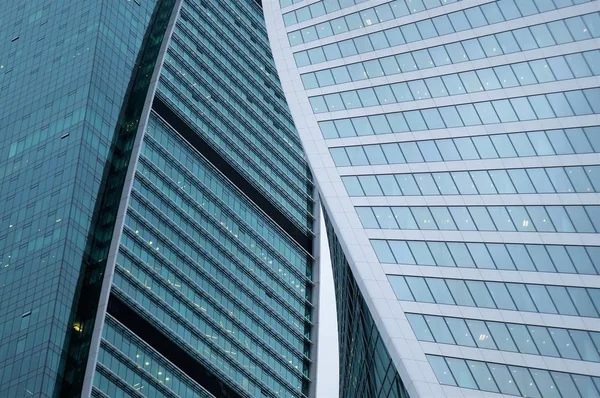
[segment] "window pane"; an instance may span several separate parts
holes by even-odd
[[[450,95],[456,95],[463,94],[466,92],[462,82],[459,77],[455,73],[450,75],[446,75],[442,76],[443,81]]]
[[[403,276],[389,276],[388,278],[396,295],[398,300],[415,301],[413,297]]]
[[[478,125],[482,123],[479,117],[477,112],[472,104],[464,104],[456,106],[456,107],[465,126]]]
[[[477,137],[472,137],[472,141],[476,147],[479,154],[482,159],[491,158],[497,158],[498,156],[490,139],[490,137],[486,136],[475,136]],[[493,112],[493,111],[490,106],[490,111]]]
[[[576,269],[576,272],[582,274],[597,274],[597,273],[584,247],[578,246],[567,246],[566,248],[569,256],[571,259]],[[577,302],[576,305],[577,308]]]
[[[535,193],[536,191],[525,169],[512,169],[507,171],[515,187],[517,192],[522,194],[529,193]],[[548,180],[546,185],[552,188],[551,184]]]
[[[388,241],[389,245],[397,263],[400,264],[407,264],[412,265],[416,264],[413,256],[406,242],[402,241]]]
[[[475,339],[476,344],[480,348],[497,349],[496,345],[492,336],[486,325],[483,321],[469,319],[465,321],[472,335]]]
[[[351,164],[349,159],[344,148],[330,148],[330,152],[336,166],[350,166]]]
[[[503,244],[491,244],[486,244],[488,250],[492,258],[494,259],[495,265],[498,269],[513,270],[516,268],[505,245]]]
[[[466,283],[478,307],[491,308],[497,308],[484,282],[476,281],[472,281],[468,280]]]
[[[435,242],[431,241],[426,243],[435,261],[435,264],[439,266],[455,266],[455,264],[451,254],[445,243],[446,242]]]
[[[457,228],[450,213],[446,207],[431,207],[430,210],[434,218],[434,220],[440,230],[456,230]]]
[[[499,117],[502,122],[511,122],[518,121],[518,118],[508,100],[499,100],[495,101],[491,101]]]
[[[499,392],[498,388],[488,368],[485,363],[477,361],[473,361],[467,360],[467,364],[480,389],[486,391],[495,392]]]
[[[354,166],[364,165],[368,165],[369,163],[368,159],[365,154],[363,148],[359,146],[355,146],[351,147],[346,147],[346,151],[351,162]]]
[[[397,179],[398,183],[401,188],[404,195],[409,196],[416,195],[420,195],[420,191],[415,181],[413,176],[409,174],[402,175],[396,175],[395,178]]]
[[[427,324],[432,332],[436,342],[446,344],[455,344],[455,342],[446,324],[446,323],[442,317],[425,315],[424,317]]]
[[[520,85],[519,81],[515,75],[511,67],[507,65],[505,66],[499,66],[494,68],[495,73],[496,73],[503,88],[508,88],[518,86]]]
[[[382,229],[397,229],[398,226],[392,213],[389,207],[373,207],[372,209],[379,224]],[[364,190],[364,185],[363,188]]]
[[[558,313],[547,291],[545,286],[541,285],[530,285],[526,285],[526,286],[536,306],[540,312],[545,313]]]
[[[528,329],[541,355],[548,356],[558,357],[559,353],[554,344],[550,334],[547,328],[538,326],[528,326]]]
[[[375,134],[387,134],[392,132],[391,128],[387,121],[386,117],[382,115],[375,115],[373,116],[369,116],[369,120],[374,130]]]
[[[475,224],[478,230],[483,231],[495,231],[496,229],[486,208],[482,206],[473,206],[469,207],[469,211],[473,220],[475,221]]]
[[[399,147],[395,142],[390,144],[382,144],[381,146],[384,153],[387,159],[390,164],[397,164],[406,162],[401,151]]]
[[[541,245],[525,245],[532,259],[534,259],[535,265],[537,270],[541,272],[556,272],[553,262],[548,253],[545,246]]]
[[[442,80],[440,77],[434,77],[424,80],[430,93],[432,97],[439,97],[448,96],[448,93]]]
[[[476,230],[476,227],[466,207],[450,207],[449,209],[455,222],[457,226],[458,230]]]
[[[593,227],[588,216],[588,215],[582,206],[569,206],[565,208],[574,226],[574,230],[581,233],[583,232],[587,232],[591,233],[596,232]],[[557,207],[554,206],[546,208],[550,209],[554,208],[559,209],[563,209],[563,207]],[[571,230],[565,230],[565,232],[571,232]]]
[[[415,175],[415,179],[421,191],[421,195],[439,195],[439,192],[431,175],[427,173],[420,173]]]
[[[541,397],[528,369],[523,367],[510,366],[509,368],[513,377],[517,384],[520,390],[524,397],[540,398]]]
[[[459,193],[450,173],[444,172],[438,173],[433,173],[433,177],[441,194],[444,195],[455,195]]]
[[[555,229],[552,223],[548,214],[543,206],[527,206],[526,208],[529,215],[534,226],[538,232],[554,232]]]
[[[445,161],[460,160],[461,157],[454,143],[454,140],[450,139],[442,139],[440,140],[436,140],[436,144],[442,156]],[[599,142],[599,149],[600,147],[600,140]]]
[[[379,196],[383,194],[375,176],[359,176],[358,178],[363,189],[363,190],[367,196]]]
[[[377,177],[379,184],[383,191],[384,195],[389,196],[401,196],[402,192],[396,181],[393,175],[378,175]]]
[[[364,228],[379,228],[379,223],[378,225],[377,220],[373,214],[371,208],[367,207],[356,207],[355,209]]]
[[[515,305],[504,283],[496,282],[486,282],[486,285],[488,288],[494,301],[495,301],[497,308],[502,309],[512,310],[516,310]]]
[[[453,139],[463,160],[479,159],[479,155],[476,150],[474,145],[470,137],[460,138]]]
[[[494,262],[487,249],[485,244],[481,243],[466,243],[468,249],[475,263],[477,268],[484,268],[491,269],[495,268]]]
[[[424,118],[429,129],[438,129],[445,128],[446,126],[438,110],[439,109],[432,108],[430,109],[425,109],[420,112]]]
[[[433,140],[428,140],[426,141],[421,141],[417,142],[419,148],[426,162],[442,161],[442,158]]]
[[[526,249],[524,245],[516,244],[507,244],[506,247],[510,254],[511,258],[515,265],[518,270],[531,271],[535,271],[535,268],[533,262]],[[500,265],[498,264],[498,265],[500,269]]]
[[[572,91],[564,93],[576,116],[577,115],[584,115],[593,113],[591,108],[582,91]]]
[[[514,324],[506,324],[512,337],[518,348],[519,352],[524,353],[538,355],[538,351],[528,330],[524,325]]]
[[[371,244],[377,256],[379,261],[383,263],[395,263],[394,257],[389,247],[387,242],[384,240],[371,240]]]
[[[414,296],[416,301],[423,302],[427,302],[431,303],[435,302],[426,284],[424,279],[419,277],[409,277],[405,277],[405,278]],[[432,329],[433,332],[435,336],[435,330]]]
[[[433,342],[435,341],[422,315],[414,314],[406,314],[408,320],[418,340],[425,341],[429,341]]]
[[[518,352],[518,350],[505,324],[504,323],[487,321],[486,323],[497,345],[499,350],[505,351]]]
[[[341,96],[345,109],[351,109],[358,108],[362,106],[360,99],[356,91],[345,92],[341,93]],[[373,134],[372,128],[371,130],[368,122],[368,118],[363,117],[355,119],[360,119],[360,123],[363,127],[367,126],[370,128],[366,130],[364,128],[360,129],[356,129],[359,135]],[[352,123],[356,126],[355,120],[352,120]]]
[[[349,176],[351,177],[342,177],[342,180],[349,195],[350,196],[364,196],[364,193],[359,182],[357,178],[353,176]]]
[[[600,395],[594,383],[594,381],[591,377],[582,375],[578,375],[572,374],[571,376],[577,387],[577,388],[581,394],[581,396],[585,398],[590,397],[598,398]],[[595,377],[596,381],[599,380]]]
[[[427,130],[427,126],[424,120],[419,111],[407,111],[409,112],[404,112],[404,116],[409,127],[411,131]]]
[[[516,395],[519,396],[520,394],[518,390],[514,380],[511,374],[505,365],[490,363],[488,367],[494,378],[502,394]]]
[[[523,63],[512,64],[512,68],[518,80],[520,85],[528,85],[535,84],[538,82],[531,68],[527,62],[521,62]]]
[[[570,330],[569,333],[582,359],[586,361],[591,361],[596,362],[600,361],[600,357],[596,348],[589,335],[587,331],[574,330]]]
[[[565,329],[553,328],[549,328],[549,330],[554,342],[558,349],[560,353],[561,357],[573,359],[580,359],[580,357],[569,334]]]
[[[370,165],[379,165],[388,163],[380,147],[376,145],[371,145],[363,147],[363,148],[369,161]]]
[[[437,227],[430,212],[428,208],[424,207],[412,207],[411,210],[420,229],[427,230],[432,230],[437,229]]]
[[[455,303],[443,279],[431,278],[425,278],[428,285],[432,293],[436,303],[441,304],[453,304]]]
[[[535,231],[533,223],[530,218],[529,214],[527,212],[524,207],[520,206],[507,206],[506,208],[511,216],[512,220],[518,231],[530,232]]]
[[[564,207],[558,206],[547,206],[546,209],[555,227],[557,232],[574,232],[575,230],[566,211]]]
[[[549,102],[546,97],[547,96],[542,95],[533,96],[529,97],[529,101],[533,108],[538,119],[552,118],[556,116]]]
[[[468,306],[476,306],[463,280],[448,279],[446,282],[448,287],[452,293],[457,305]]]
[[[515,303],[519,311],[537,312],[537,309],[534,304],[524,284],[510,283],[506,283],[507,287],[511,295],[511,296],[515,298]]]
[[[451,370],[459,387],[477,389],[477,385],[474,380],[464,360],[455,358],[446,358],[447,363]]]
[[[517,192],[514,185],[509,176],[506,170],[490,170],[488,173],[491,179],[494,183],[494,187],[499,194],[511,194]]]
[[[536,154],[535,150],[530,140],[530,134],[520,133],[510,134],[509,137],[513,145],[519,156],[523,157],[528,156],[535,156]]]
[[[490,215],[493,220],[498,231],[515,231],[515,226],[506,208],[499,206],[491,206],[487,208]],[[493,174],[491,178],[494,178]]]
[[[537,117],[527,98],[514,98],[510,100],[510,101],[520,121],[524,121],[529,120],[533,120],[537,119]]]
[[[520,47],[515,37],[512,32],[505,32],[494,35],[500,44],[503,53],[508,54],[517,52],[521,51]]]
[[[575,270],[569,257],[564,246],[547,246],[546,248],[553,262],[557,269],[557,272],[570,273],[574,273]],[[540,266],[540,270],[543,270],[547,268],[542,264],[537,264]],[[545,253],[541,253],[540,260],[544,259]],[[554,269],[550,264],[549,269],[554,273]],[[543,251],[542,246],[539,250]]]
[[[476,346],[474,342],[470,332],[464,320],[463,319],[447,317],[445,320],[457,344],[459,345],[475,347]]]
[[[551,168],[546,169],[549,178],[553,185],[556,192],[567,193],[574,192],[574,189],[569,179],[567,174],[564,169],[565,168],[559,167]]]
[[[423,162],[423,158],[419,149],[415,142],[405,142],[399,144],[405,158],[408,163],[412,163]]]
[[[472,268],[476,267],[469,250],[465,243],[459,242],[448,242],[447,245],[456,263],[460,267]]]
[[[428,355],[427,358],[435,373],[438,380],[441,384],[447,385],[456,386],[456,383],[443,357],[435,356]]]
[[[417,264],[422,265],[435,265],[434,260],[430,253],[426,242],[413,241],[408,242],[410,249],[414,256]]]
[[[587,292],[586,289],[577,287],[568,287],[567,289],[578,311],[581,316],[594,317],[598,317],[598,313]]]
[[[538,369],[531,369],[531,373],[541,393],[544,398],[562,398],[556,386],[554,381],[550,375],[549,371]]]

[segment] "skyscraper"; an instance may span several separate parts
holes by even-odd
[[[87,2],[82,1],[2,2],[0,42],[0,285],[0,397],[152,396],[247,397],[306,397],[310,392],[313,367],[313,208],[312,179],[275,70],[260,5],[252,0],[130,0]]]
[[[600,397],[600,165],[600,2],[583,0],[396,0],[392,1],[330,0],[317,1],[273,0],[264,2],[267,25],[279,74],[326,212],[336,280],[340,346],[340,394],[344,397],[494,397],[499,395],[533,397]]]

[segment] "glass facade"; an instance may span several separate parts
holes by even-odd
[[[416,314],[407,314],[408,319],[415,334],[419,340],[435,342],[442,344],[451,344],[469,347],[475,347],[521,353],[596,362],[600,361],[598,345],[600,341],[600,332],[529,325],[471,319],[467,319]]]
[[[600,229],[600,206],[458,206],[446,207],[442,206],[430,207],[355,207],[364,228],[379,229],[434,230],[463,231],[500,231],[580,233],[598,233]]]
[[[253,0],[211,2],[196,0],[116,1],[90,4],[70,1],[44,4],[2,3],[0,53],[0,154],[0,272],[0,396],[189,397],[308,397],[313,375],[313,190],[312,177],[276,72],[260,4]]]
[[[370,240],[380,262],[413,265],[423,265],[447,267],[473,268],[565,273],[600,274],[600,246],[551,245],[508,243],[493,243],[446,241],[428,241]]]
[[[2,298],[0,306],[0,337],[3,343],[0,349],[0,397],[32,396],[47,397],[65,395],[78,380],[64,373],[75,370],[68,365],[70,344],[77,339],[82,326],[74,321],[86,247],[90,242],[91,224],[105,169],[113,156],[110,149],[120,128],[132,79],[136,75],[137,65],[153,12],[164,2],[88,2],[72,1],[27,3],[2,1],[0,23],[3,27],[0,42],[0,153],[0,199],[0,282]]]
[[[138,158],[116,262],[115,271],[93,386],[94,394],[177,396],[269,397],[274,396],[304,397],[308,395],[312,337],[312,182],[299,140],[288,112],[270,54],[261,10],[253,0],[216,3],[184,0],[165,57],[152,110]]]
[[[349,196],[383,196],[446,195],[468,195],[554,193],[595,193],[600,189],[600,166],[573,166],[567,167],[496,170],[482,170],[463,172],[420,173],[414,174],[344,176],[343,181]]]
[[[598,318],[598,313],[597,309],[600,304],[600,289],[569,286],[562,286],[471,280],[432,278],[408,276],[389,275],[389,279],[396,295],[399,300],[488,308],[580,316]]]
[[[595,37],[600,33],[597,27],[599,14],[594,13],[583,16],[571,18],[483,37],[398,55],[396,58],[402,69],[389,74],[405,72],[482,58],[500,55]],[[390,29],[293,54],[299,67],[334,60],[340,58],[436,37],[493,24],[521,17],[515,3],[520,5],[525,3],[512,0],[501,0],[480,6]],[[325,29],[318,25],[317,32],[320,37],[345,32],[352,23],[345,25],[343,21],[336,20],[331,22],[332,26]],[[498,8],[512,3],[515,8],[504,17]],[[302,30],[300,37],[297,32],[291,33],[290,41],[310,35],[311,31]],[[365,21],[373,14],[367,10],[360,13]],[[427,58],[427,52],[435,62],[415,62]],[[573,5],[572,1],[560,1],[562,7]],[[387,65],[393,58],[382,58],[381,63]],[[546,6],[553,7],[553,2],[544,1]],[[539,13],[538,9],[532,9],[530,15]],[[385,10],[383,21],[389,15],[389,11]],[[354,64],[348,67],[350,71],[356,68]],[[459,49],[463,50],[456,54],[452,52]],[[390,6],[385,4],[379,7],[386,8]],[[395,3],[399,4],[403,1],[395,1]],[[490,20],[486,21],[486,14]]]
[[[357,287],[382,335],[394,337],[384,343],[408,393],[412,398],[480,396],[480,391],[526,397],[600,396],[596,321],[600,314],[600,80],[600,14],[596,0],[507,0],[473,1],[411,0],[376,1],[329,0],[305,2],[281,0],[267,6],[266,19],[288,103],[314,173],[324,209],[331,218],[329,229],[338,239]],[[351,363],[354,353],[343,344],[353,331],[340,328],[341,363]],[[339,312],[354,291],[336,281]],[[357,396],[353,389],[341,389],[341,397]]]
[[[409,396],[399,375],[383,342],[377,326],[363,297],[344,254],[329,218],[325,218],[334,278],[339,335],[340,357],[340,397],[364,397],[368,398],[381,397],[408,398]]]
[[[412,80],[405,82],[366,88],[358,90],[345,91],[338,94],[312,97],[309,99],[316,104],[324,100],[328,111],[345,110],[357,108],[389,104],[487,91],[520,86],[586,77],[600,74],[600,68],[594,67],[600,60],[600,50],[594,50],[586,52],[548,58],[542,58],[534,61],[517,63],[453,74],[449,74],[425,79]],[[303,76],[305,86],[309,89],[319,87],[319,79]]]
[[[381,144],[359,146],[333,147],[329,149],[336,166],[354,166],[415,163],[466,160],[493,159],[504,158],[579,154],[600,153],[600,126],[593,126],[584,128],[559,129],[544,131],[522,132],[506,134],[482,135],[431,140],[394,142]],[[327,134],[338,135],[337,131],[352,132],[346,128],[353,125],[341,120],[338,124],[331,122],[327,126]],[[363,118],[362,122],[368,122]],[[366,126],[368,131],[370,124]]]
[[[427,357],[438,378],[442,384],[486,391],[521,397],[583,397],[596,397],[600,396],[598,388],[600,384],[600,378],[581,374],[577,374],[516,366],[508,366],[504,364],[462,359],[429,355]]]

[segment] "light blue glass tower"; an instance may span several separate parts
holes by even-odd
[[[277,76],[259,3],[252,0],[221,1],[187,0],[123,0],[94,2],[3,2],[0,41],[0,286],[0,396],[13,397],[308,397],[313,373],[313,213],[312,178]]]
[[[265,14],[273,51],[288,102],[306,151],[327,216],[336,278],[340,345],[340,392],[343,397],[492,397],[501,396],[546,397],[600,397],[600,375],[600,2],[584,0],[401,0],[387,1],[334,0],[312,1],[272,0],[265,3]]]

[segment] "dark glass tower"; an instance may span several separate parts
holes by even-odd
[[[118,1],[88,2],[2,3],[0,43],[0,259],[0,396],[94,396],[307,397],[311,373],[313,201],[311,176],[276,73],[259,4],[252,0],[205,1],[197,0]]]

